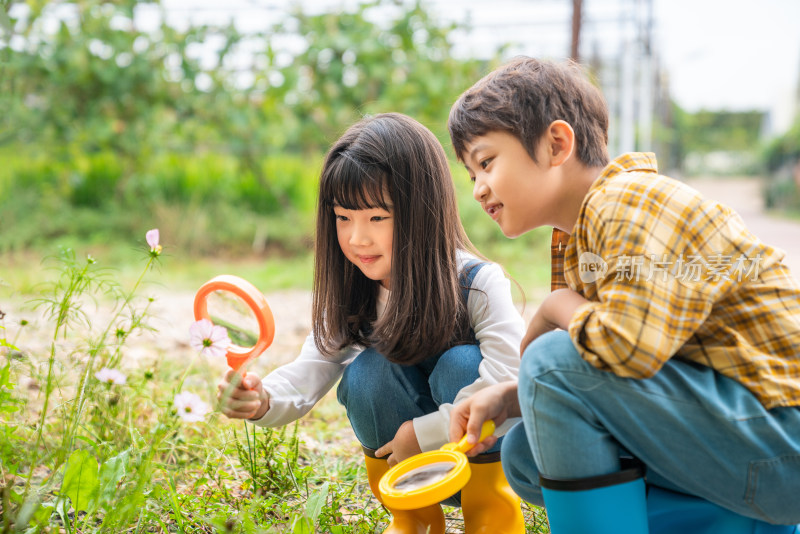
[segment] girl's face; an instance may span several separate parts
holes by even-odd
[[[392,259],[393,227],[393,208],[388,205],[388,210],[378,207],[374,208],[354,210],[345,209],[337,204],[334,209],[338,242],[346,258],[360,269],[367,278],[380,282],[385,288],[389,289]]]

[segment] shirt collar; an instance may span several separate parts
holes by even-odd
[[[598,178],[592,185],[590,192],[602,186],[606,181],[626,172],[637,171],[657,174],[657,163],[655,154],[650,152],[644,153],[624,153],[613,159],[603,170]],[[574,242],[569,234],[554,228],[551,240],[551,290],[568,287],[564,273],[566,248],[571,244],[574,248]]]
[[[610,179],[623,173],[637,171],[658,174],[657,162],[655,154],[651,152],[632,152],[623,154],[613,159],[603,170],[598,178],[593,185],[593,187],[601,184]]]

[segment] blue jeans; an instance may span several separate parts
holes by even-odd
[[[365,448],[375,450],[393,439],[401,424],[412,419],[437,411],[441,404],[452,403],[459,391],[479,378],[479,366],[483,358],[478,345],[458,345],[437,356],[429,358],[417,365],[404,366],[390,362],[378,352],[370,348],[363,351],[346,367],[337,391],[337,398],[346,408],[349,420],[356,436]]]
[[[567,333],[559,330],[541,336],[525,349],[520,372],[519,400],[524,420],[506,435],[502,450],[504,469],[511,485],[523,499],[541,505],[542,499],[538,481],[539,473],[552,478],[576,479],[618,471],[620,456],[634,456],[647,466],[647,483],[697,496],[742,515],[775,524],[800,524],[800,407],[765,409],[747,388],[707,367],[672,358],[652,379],[622,378],[589,365],[580,357]]]

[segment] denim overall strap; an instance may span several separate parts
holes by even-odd
[[[467,305],[470,289],[476,275],[487,263],[487,262],[476,259],[472,259],[465,263],[463,268],[460,272],[458,277],[459,283],[462,289],[462,295],[465,306]]]
[[[487,263],[487,262],[475,259],[467,261],[459,274],[459,284],[461,287],[463,301],[465,310],[468,310],[468,301],[470,289],[476,275]],[[475,337],[474,331],[470,325],[469,333],[473,341],[477,344],[477,340]]]

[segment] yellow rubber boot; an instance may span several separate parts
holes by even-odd
[[[461,501],[465,530],[465,534],[525,534],[524,518],[521,509],[521,499],[510,487],[504,475],[500,461],[488,463],[470,463],[471,476],[465,487],[461,491]]]
[[[445,520],[443,512],[439,503],[428,507],[416,510],[397,510],[386,507],[392,515],[392,521],[383,533],[387,534],[445,534]],[[385,505],[379,491],[379,482],[381,477],[389,468],[386,460],[365,456],[368,480],[372,492],[381,503]]]

